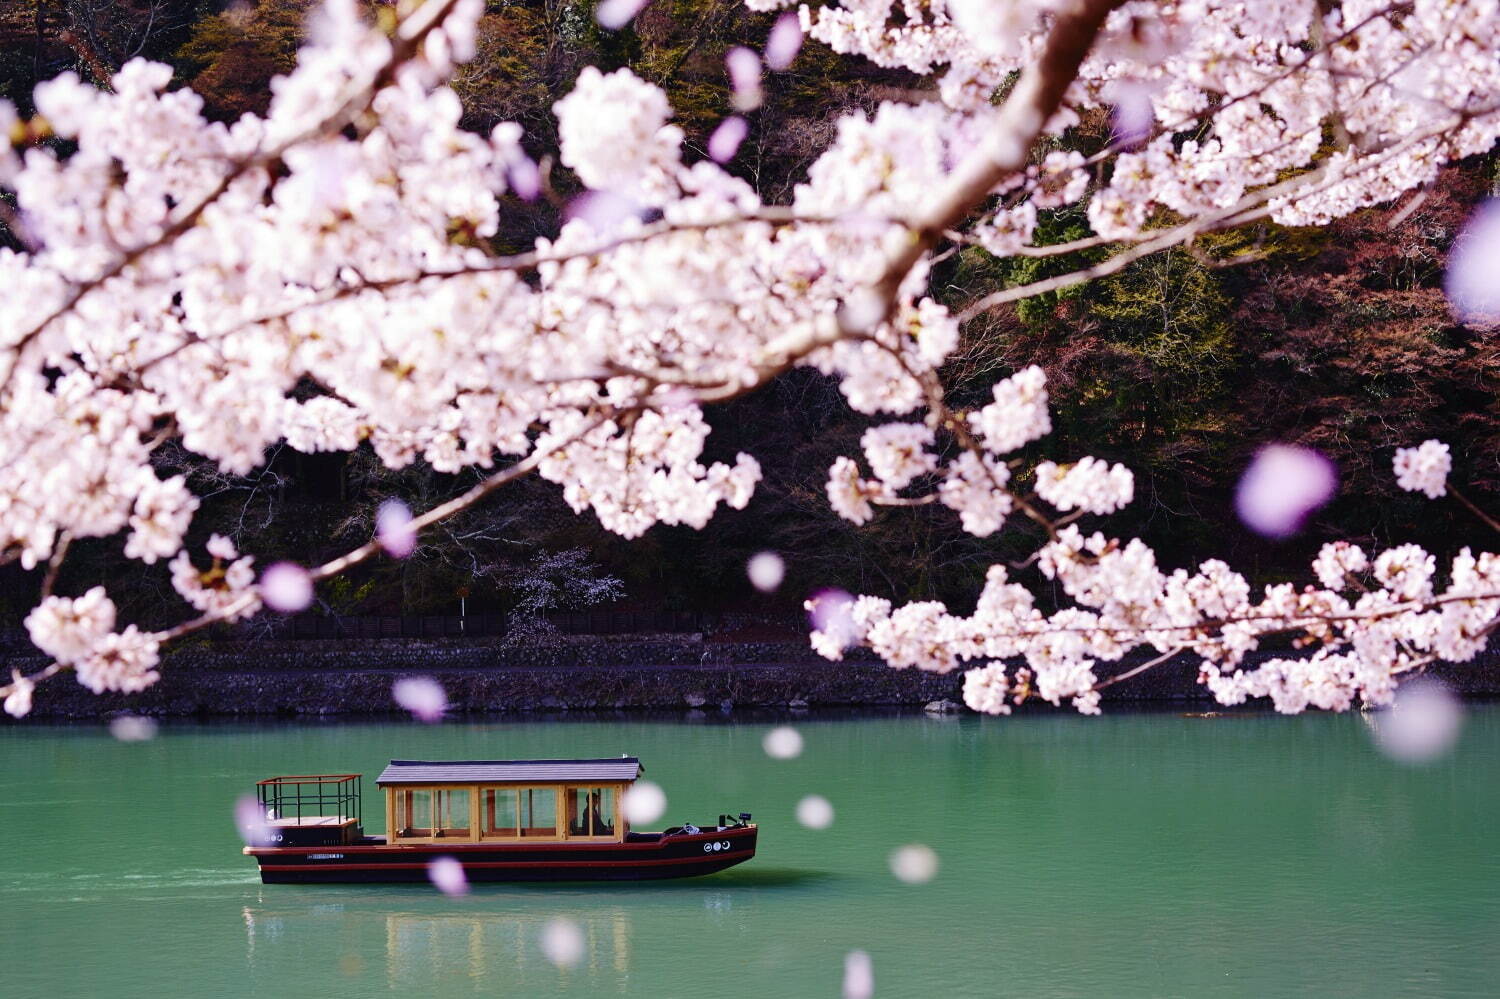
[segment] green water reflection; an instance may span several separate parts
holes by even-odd
[[[916,718],[800,722],[807,750],[793,761],[769,760],[759,746],[766,725],[628,721],[510,724],[165,727],[152,743],[118,744],[98,730],[0,727],[0,996],[463,996],[467,995],[836,996],[846,951],[870,952],[879,996],[1288,995],[1493,995],[1500,991],[1500,859],[1500,709],[1473,710],[1455,755],[1429,769],[1403,769],[1376,755],[1359,716],[1185,718],[1174,714],[943,720]],[[638,754],[672,801],[666,824],[750,809],[763,828],[755,861],[708,879],[638,885],[480,886],[468,899],[450,900],[423,886],[261,886],[232,829],[231,804],[258,776],[357,769],[372,777],[390,757],[471,759],[609,755]],[[577,922],[589,946],[580,966],[559,972],[540,954],[540,928],[557,915]],[[911,841],[932,845],[943,862],[936,880],[922,887],[898,883],[886,867],[890,850]],[[792,818],[799,797],[822,793],[838,811],[830,830],[804,830]],[[379,830],[382,808],[367,787],[368,828]]]

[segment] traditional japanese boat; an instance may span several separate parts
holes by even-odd
[[[362,774],[334,774],[273,777],[256,783],[261,828],[243,852],[257,859],[263,883],[395,882],[428,880],[429,863],[444,856],[458,860],[470,882],[628,880],[686,877],[714,873],[752,858],[758,831],[749,813],[721,814],[711,826],[682,825],[659,832],[632,831],[620,807],[623,795],[644,771],[638,758],[432,762],[393,759],[375,781],[384,793],[386,836],[363,833]]]

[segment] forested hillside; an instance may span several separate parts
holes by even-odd
[[[1500,182],[1494,153],[1448,169],[1439,184],[1403,202],[1305,231],[1261,224],[1140,260],[1113,277],[981,313],[965,325],[963,346],[944,374],[959,402],[978,402],[996,378],[1033,362],[1047,368],[1054,409],[1050,456],[1095,455],[1135,469],[1136,500],[1112,525],[1120,536],[1141,535],[1173,566],[1222,555],[1252,578],[1304,575],[1307,558],[1331,536],[1388,544],[1411,539],[1448,552],[1487,530],[1452,498],[1434,503],[1395,488],[1389,465],[1394,448],[1437,436],[1454,447],[1454,485],[1482,506],[1500,510],[1500,366],[1494,334],[1455,323],[1441,291],[1445,253],[1468,212]],[[524,480],[495,501],[437,527],[414,558],[364,569],[323,594],[333,609],[418,612],[450,608],[464,587],[474,607],[507,606],[509,573],[541,551],[589,547],[637,606],[768,610],[793,608],[811,588],[833,585],[900,598],[970,594],[989,562],[1036,548],[1019,521],[990,539],[973,538],[936,507],[886,510],[859,530],[832,514],[819,488],[835,455],[853,453],[867,421],[846,407],[832,381],[804,368],[785,375],[769,390],[712,411],[711,458],[753,449],[766,475],[747,510],[721,512],[703,532],[659,527],[629,543],[570,513],[552,484]],[[527,150],[544,165],[548,197],[514,206],[494,250],[511,253],[556,230],[559,208],[576,184],[553,158],[557,143],[550,109],[585,65],[627,66],[666,89],[696,153],[731,106],[723,55],[734,44],[760,44],[772,21],[733,0],[657,0],[620,33],[598,28],[591,0],[492,1],[482,24],[477,57],[456,79],[469,127],[482,133],[504,120],[523,125]],[[266,107],[271,78],[291,67],[310,4],[301,0],[219,3],[172,0],[12,0],[0,10],[0,94],[27,113],[33,84],[68,70],[103,87],[122,62],[137,56],[167,61],[221,121]],[[368,536],[375,507],[389,495],[424,509],[470,484],[418,466],[392,473],[370,454],[302,456],[285,447],[252,479],[231,478],[182,449],[166,447],[159,460],[189,475],[219,529],[259,555],[317,559]],[[830,136],[835,114],[920,85],[913,77],[844,59],[809,41],[788,71],[768,76],[766,97],[731,168],[770,201],[783,201]],[[1257,447],[1272,440],[1315,447],[1337,463],[1342,490],[1296,540],[1277,544],[1248,533],[1234,517],[1231,485]],[[955,311],[997,289],[1076,268],[1082,255],[1107,258],[1108,246],[1058,258],[997,259],[973,246],[944,259],[933,282]],[[141,621],[173,603],[166,576],[99,547],[74,553],[66,571],[94,578],[107,558]],[[744,560],[764,548],[786,555],[789,581],[775,598],[757,595],[744,579]],[[1077,207],[1042,213],[1037,240],[1057,244],[1090,234]],[[1109,140],[1108,122],[1096,119],[1069,131],[1064,146],[1091,154]],[[4,587],[27,595],[2,608],[8,626],[29,606],[29,588]]]

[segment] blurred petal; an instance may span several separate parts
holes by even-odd
[[[912,844],[899,848],[890,855],[890,867],[894,875],[903,882],[910,884],[926,883],[934,878],[939,866],[938,857],[932,849],[922,844]]]
[[[398,499],[391,499],[381,503],[376,516],[376,538],[387,554],[396,558],[405,558],[415,549],[416,535],[411,526],[412,515],[406,504]]]
[[[621,801],[622,812],[631,825],[645,825],[656,822],[665,812],[667,805],[667,797],[660,786],[650,781],[640,780],[631,786],[624,794]]]
[[[784,562],[780,556],[771,552],[761,552],[752,557],[747,564],[747,574],[752,584],[761,592],[773,592],[779,587],[784,577]]]
[[[790,759],[799,756],[803,749],[803,738],[797,730],[787,725],[771,729],[763,738],[763,747],[768,756],[778,759]]]
[[[600,25],[611,30],[618,30],[626,25],[645,7],[649,0],[603,0],[597,6],[595,16]]]
[[[1449,259],[1445,290],[1455,315],[1462,322],[1478,325],[1500,324],[1500,200],[1491,199],[1479,207],[1456,239]]]
[[[268,567],[262,575],[260,582],[260,593],[265,604],[272,609],[284,613],[294,613],[305,609],[311,604],[313,596],[313,584],[310,574],[302,566],[289,562],[279,562]]]
[[[392,696],[397,705],[410,712],[419,720],[430,723],[440,721],[448,707],[445,691],[435,680],[427,677],[409,677],[396,680],[392,689]]]
[[[1374,721],[1375,742],[1380,751],[1394,760],[1409,764],[1422,764],[1437,759],[1450,751],[1457,739],[1463,720],[1462,708],[1456,697],[1439,681],[1424,678],[1409,682],[1398,689],[1393,706],[1376,713]]]
[[[803,41],[803,34],[798,15],[789,11],[780,16],[769,34],[764,50],[765,63],[770,69],[778,71],[787,69],[799,51]]]
[[[541,943],[542,951],[549,961],[558,967],[563,968],[573,967],[579,963],[585,952],[585,940],[581,929],[573,921],[562,918],[555,918],[548,923],[542,932]]]
[[[450,897],[459,897],[467,894],[469,889],[468,881],[461,863],[453,857],[442,856],[434,859],[428,864],[427,871],[429,879],[439,890]]]
[[[732,159],[748,133],[748,125],[744,118],[737,116],[731,116],[720,123],[708,140],[707,149],[711,158],[718,163],[725,163]]]
[[[818,795],[807,795],[800,800],[796,809],[796,818],[800,824],[808,828],[818,830],[828,828],[834,820],[834,809],[827,799]]]
[[[1332,497],[1337,488],[1337,474],[1332,462],[1317,452],[1306,448],[1275,444],[1261,448],[1239,481],[1236,503],[1240,519],[1254,531],[1267,537],[1282,538],[1297,533],[1308,516]]]

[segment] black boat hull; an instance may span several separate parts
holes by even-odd
[[[758,828],[752,826],[658,837],[633,836],[626,843],[473,843],[388,845],[378,840],[354,845],[298,847],[246,847],[244,852],[258,859],[263,884],[427,882],[429,863],[440,857],[451,857],[461,863],[469,882],[627,881],[689,877],[714,873],[750,859],[755,853]]]

